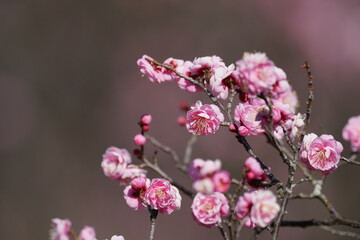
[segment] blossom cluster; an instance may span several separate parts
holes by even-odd
[[[274,125],[273,135],[280,140],[284,137],[284,129],[292,140],[297,137],[304,126],[304,115],[295,112],[298,102],[296,94],[287,80],[285,72],[274,64],[265,54],[256,52],[257,53],[245,53],[242,59],[236,62],[236,67],[233,63],[227,67],[223,60],[217,56],[209,56],[197,58],[193,61],[186,61],[178,59],[170,58],[164,61],[163,65],[171,67],[173,71],[159,64],[149,56],[145,55],[137,62],[141,72],[149,77],[150,81],[158,83],[166,81],[176,81],[181,89],[193,93],[203,90],[202,87],[210,90],[213,95],[222,100],[228,100],[231,90],[239,94],[241,101],[236,107],[234,113],[234,118],[237,128],[238,133],[242,136],[256,136],[265,132],[265,125],[271,121]],[[214,134],[225,119],[219,108],[213,104],[202,104],[199,100],[187,114],[187,121],[186,125],[189,132],[198,135],[207,135]],[[265,99],[271,98],[272,109],[270,109]]]
[[[75,233],[71,232],[72,222],[68,219],[53,218],[51,223],[50,236],[50,240],[68,240],[72,239],[73,236],[74,238]],[[94,228],[89,226],[85,226],[80,232],[80,233],[77,239],[82,240],[96,240],[96,233]],[[125,240],[123,236],[119,235],[113,235],[110,240]]]
[[[136,61],[141,73],[154,83],[176,82],[181,89],[190,93],[205,92],[211,100],[210,105],[199,100],[191,106],[183,102],[179,108],[187,113],[177,119],[178,124],[185,127],[190,134],[205,136],[215,134],[223,125],[235,134],[240,143],[248,136],[265,135],[270,143],[283,155],[290,159],[284,159],[290,169],[297,159],[311,172],[316,172],[326,175],[334,172],[342,158],[343,145],[329,134],[306,133],[305,126],[309,121],[308,115],[297,112],[298,102],[297,95],[287,79],[287,74],[263,53],[258,52],[246,53],[234,64],[227,65],[219,56],[208,56],[196,58],[192,61],[170,58],[161,63],[146,55]],[[213,160],[197,158],[181,162],[177,156],[177,166],[190,177],[195,194],[170,178],[158,165],[156,151],[152,162],[148,160],[145,153],[145,146],[148,139],[151,143],[157,142],[144,133],[149,131],[152,118],[151,114],[143,114],[138,122],[141,132],[132,137],[136,148],[133,153],[142,164],[137,165],[132,162],[131,154],[125,149],[110,146],[103,155],[101,165],[104,175],[124,186],[123,194],[126,204],[134,210],[148,209],[152,219],[154,213],[170,214],[181,207],[182,198],[179,189],[192,198],[191,210],[194,220],[202,226],[211,227],[216,226],[220,228],[224,217],[231,224],[243,225],[249,228],[264,228],[270,225],[278,215],[280,220],[286,209],[281,209],[276,196],[269,188],[274,185],[271,168],[266,166],[252,151],[248,143],[242,144],[251,156],[244,161],[242,169],[235,170],[232,177],[228,171],[222,169],[222,163],[219,159]],[[81,240],[97,240],[94,227],[85,226],[77,237],[71,228],[71,220],[65,219],[53,218],[50,234],[50,240],[69,240],[75,237]],[[360,148],[360,115],[350,118],[342,133],[344,139],[350,142],[352,152],[356,155]],[[161,178],[148,179],[146,168],[154,170]],[[167,146],[159,146],[158,142],[155,146],[175,157]],[[293,150],[293,155],[287,153],[283,144],[286,140],[288,148]],[[110,240],[125,240],[122,236],[113,235]],[[297,184],[291,182],[291,188]],[[283,204],[286,198],[280,198]]]
[[[124,197],[128,206],[136,210],[147,209],[149,206],[152,209],[158,210],[159,212],[164,214],[168,214],[172,213],[175,209],[180,209],[181,205],[181,196],[177,188],[171,185],[169,181],[160,178],[156,178],[151,180],[147,178],[143,177],[137,177],[132,180],[129,185],[124,190]]]
[[[231,181],[231,177],[228,171],[221,170],[221,161],[217,159],[218,160],[205,160],[198,158],[192,161],[188,169],[188,173],[190,177],[193,181],[193,188],[195,191],[207,194],[215,192],[219,192],[223,193],[227,191],[230,187]]]

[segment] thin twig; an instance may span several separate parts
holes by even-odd
[[[201,82],[195,80],[178,72],[170,66],[166,64],[163,64],[151,59],[147,58],[146,60],[158,66],[164,67],[165,68],[174,73],[178,76],[188,81],[189,81],[195,85],[200,87],[214,103],[220,107],[225,113],[226,111],[226,110],[225,106],[221,103],[217,97],[212,94],[208,88]]]
[[[328,226],[320,226],[321,229],[331,232],[333,234],[346,237],[351,237],[356,239],[360,239],[360,234],[355,233],[353,232],[338,230]]]
[[[191,156],[193,147],[197,140],[197,135],[192,134],[190,138],[187,143],[185,150],[185,151],[183,159],[183,163],[185,166],[189,166],[187,165],[189,164],[191,160]]]
[[[245,138],[245,137],[242,136],[237,134],[236,137],[240,143],[244,146],[245,150],[247,151],[250,156],[257,160],[257,161],[260,165],[262,169],[265,173],[271,182],[270,184],[278,186],[277,187],[278,193],[281,195],[283,195],[283,191],[284,191],[281,181],[279,180],[270,172],[268,167],[256,156],[251,147]]]
[[[229,240],[228,236],[226,232],[223,228],[222,224],[220,222],[218,225],[218,229],[219,229],[222,236],[223,236],[224,240]]]
[[[154,209],[153,209],[149,206],[148,205],[148,210],[150,214],[150,234],[149,239],[152,240],[154,239],[155,223],[158,213],[158,210]]]
[[[306,133],[305,128],[309,125],[310,121],[310,117],[312,109],[312,103],[314,99],[313,88],[313,77],[309,63],[306,60],[303,65],[301,67],[305,69],[307,73],[308,81],[308,86],[309,92],[308,99],[306,103],[307,108],[306,109],[306,114],[304,122],[305,124],[304,130],[302,132],[300,138],[299,147],[297,148],[300,148],[301,144]]]

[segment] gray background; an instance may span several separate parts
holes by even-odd
[[[0,239],[47,239],[50,220],[55,217],[71,219],[77,232],[85,225],[95,226],[98,239],[110,238],[113,234],[122,234],[127,239],[147,239],[149,230],[147,211],[133,211],[127,207],[122,196],[122,188],[104,176],[100,164],[105,149],[110,146],[133,149],[132,137],[139,131],[136,123],[141,113],[150,112],[154,118],[150,133],[182,154],[184,145],[190,134],[175,124],[179,113],[177,106],[180,100],[194,102],[199,97],[179,90],[176,84],[152,84],[141,76],[135,62],[145,53],[161,61],[170,56],[190,60],[200,56],[219,55],[228,65],[240,59],[244,51],[264,51],[277,65],[285,70],[302,103],[307,99],[306,74],[299,66],[307,59],[312,65],[314,76],[315,99],[310,130],[318,134],[325,133],[333,134],[345,147],[345,156],[350,152],[349,146],[341,139],[341,131],[348,118],[359,114],[360,43],[360,2],[355,0],[251,1],[220,0],[214,1],[136,0],[132,1],[58,0],[0,0],[0,229]],[[358,182],[360,168],[353,166],[345,166],[329,176],[324,190],[337,209],[346,217],[360,219]],[[184,195],[183,208],[169,216],[161,215],[158,220],[155,235],[157,239],[221,239],[218,230],[201,227],[192,221],[189,199]],[[240,176],[243,162],[247,156],[231,134],[223,128],[214,136],[200,138],[193,157],[221,159],[224,165],[235,177]],[[286,169],[274,150],[267,146],[264,137],[249,138],[255,150],[282,180],[286,178]],[[288,219],[326,218],[327,213],[317,201],[290,202]],[[320,229],[281,229],[280,239],[333,239],[339,239]],[[177,179],[183,180],[185,185],[190,187],[191,183],[174,169],[170,159],[165,154],[159,154],[160,164]],[[269,235],[265,234],[260,239],[267,239]]]

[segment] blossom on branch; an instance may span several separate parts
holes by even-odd
[[[216,105],[212,104],[208,104],[202,105],[201,101],[197,101],[195,105],[187,113],[186,117],[187,121],[186,126],[189,132],[198,135],[209,135],[213,134],[219,129],[220,123],[224,121],[224,116]]]
[[[70,236],[69,236],[71,228],[71,221],[67,219],[63,219],[55,218],[53,219],[52,220],[52,227],[50,230],[50,239],[53,240],[70,240]]]
[[[267,58],[266,54],[257,52],[255,53],[244,53],[243,58],[236,62],[237,67],[235,76],[236,75],[240,84],[240,89],[244,92],[249,93],[253,95],[258,95],[261,93],[266,93],[266,91],[270,91],[276,83],[286,79],[286,75],[283,70],[275,66],[273,62]]]
[[[237,218],[245,221],[245,226],[252,228],[257,227],[255,226],[261,227],[265,227],[270,224],[272,220],[276,217],[280,209],[280,207],[276,200],[276,196],[269,190],[256,190],[258,191],[248,192],[244,194],[244,195],[240,197],[236,205],[235,211]]]
[[[300,154],[300,160],[307,166],[309,170],[317,170],[323,174],[328,174],[336,169],[341,157],[341,152],[343,151],[343,147],[341,143],[335,140],[333,136],[324,134],[318,137],[316,134],[313,133],[305,135],[299,154]]]
[[[150,205],[152,209],[159,210],[159,212],[164,214],[168,214],[172,213],[175,209],[180,209],[181,205],[181,201],[182,199],[177,188],[171,185],[169,181],[159,178],[154,178],[151,182],[144,195],[143,199]]]
[[[245,178],[248,184],[253,187],[258,188],[260,184],[264,182],[267,178],[267,176],[256,159],[250,157],[245,161],[244,166],[244,170]]]
[[[205,160],[198,158],[192,161],[188,169],[188,173],[190,177],[193,181],[193,188],[198,192],[207,194],[212,193],[215,191],[223,193],[227,191],[230,187],[231,182],[231,178],[230,174],[226,171],[221,171],[221,161],[217,159],[215,160]]]
[[[95,230],[94,228],[89,226],[85,226],[81,231],[79,236],[79,240],[96,240],[96,235]]]
[[[192,206],[191,207],[193,216],[195,220],[200,224],[207,227],[211,227],[216,225],[221,222],[221,217],[226,217],[229,213],[229,204],[227,199],[223,194],[218,192],[214,192],[214,193],[206,195],[201,193],[197,193],[193,200]]]
[[[356,152],[360,151],[360,114],[359,116],[355,116],[350,118],[347,123],[343,130],[342,135],[345,140],[350,141],[352,151]]]
[[[131,156],[129,152],[125,149],[121,149],[113,147],[108,148],[103,156],[103,161],[102,159],[101,165],[106,176],[114,180],[118,180],[122,184],[129,182],[132,178],[140,176],[146,176],[146,171],[142,169],[135,165],[130,164],[131,162]]]
[[[143,199],[146,191],[150,185],[150,179],[143,177],[138,177],[136,178],[135,178],[131,181],[129,186],[127,186],[124,190],[124,197],[128,206],[136,210],[146,209],[148,207],[143,203]]]

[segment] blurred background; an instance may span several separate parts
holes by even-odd
[[[149,232],[148,211],[132,211],[125,203],[122,194],[123,188],[103,175],[100,165],[102,155],[110,145],[133,150],[132,137],[139,132],[137,122],[143,113],[151,113],[154,120],[149,133],[173,148],[181,155],[190,133],[176,124],[176,118],[181,114],[177,107],[180,101],[194,102],[200,97],[181,91],[175,83],[152,84],[140,74],[135,61],[145,53],[160,61],[170,57],[192,60],[196,57],[218,55],[229,65],[242,57],[244,51],[263,51],[287,73],[290,82],[296,90],[302,104],[307,100],[307,80],[305,71],[299,67],[306,59],[311,63],[314,77],[315,98],[310,130],[318,134],[329,133],[344,144],[344,156],[350,153],[349,145],[342,140],[341,132],[349,117],[360,114],[358,101],[360,86],[360,2],[356,0],[250,1],[222,0],[199,1],[151,0],[63,1],[53,0],[0,0],[0,218],[0,239],[47,239],[50,220],[55,217],[70,218],[77,233],[85,225],[95,226],[98,239],[110,238],[113,234],[122,235],[127,239],[147,239]],[[359,167],[344,166],[328,177],[324,191],[341,214],[349,218],[360,219]],[[220,158],[223,162],[223,168],[229,170],[233,176],[239,177],[247,154],[226,129],[222,129],[213,136],[199,138],[192,156],[207,159]],[[201,227],[192,220],[189,200],[184,194],[182,210],[169,215],[159,215],[155,233],[155,239],[221,239],[218,229]],[[284,219],[324,219],[329,215],[316,200],[289,202],[289,213]],[[273,170],[276,175],[285,181],[287,170],[275,151],[266,145],[265,137],[249,138],[256,152]],[[334,239],[340,238],[317,228],[283,228],[280,232],[280,239]],[[175,170],[173,162],[167,155],[159,153],[160,165],[179,181],[190,187],[190,181]],[[243,239],[250,236],[250,231],[245,231]],[[259,239],[268,239],[269,235],[265,233]],[[305,185],[302,191],[310,191]],[[304,111],[304,103],[299,110]],[[133,163],[140,163],[134,158]]]

